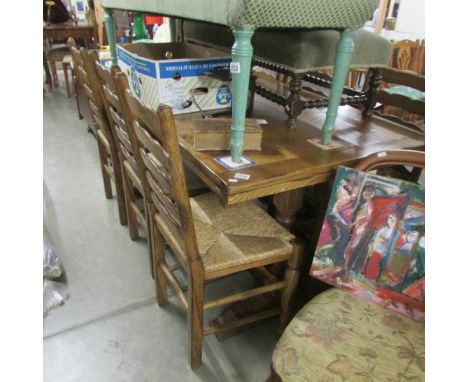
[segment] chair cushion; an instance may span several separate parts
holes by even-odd
[[[286,329],[276,347],[273,356],[273,368],[283,381],[299,381],[304,382],[331,381],[424,381],[424,323],[412,320],[404,316],[362,299],[346,291],[333,288],[318,295],[302,308]]]
[[[425,92],[418,90],[408,86],[400,85],[395,85],[397,86],[392,86],[381,90],[389,94],[396,94],[404,96],[409,98],[413,100],[420,100],[424,101],[425,99]]]
[[[128,0],[102,0],[102,7],[124,9],[177,17],[185,19],[191,19],[232,26],[274,27],[279,28],[291,27],[302,28],[336,28],[359,27],[372,18],[373,13],[379,4],[378,0],[266,0],[208,0],[198,1],[176,0],[141,0],[129,2]]]
[[[302,73],[317,70],[328,70],[334,67],[335,51],[340,35],[338,31],[328,30],[260,30],[255,32],[252,41],[255,57],[268,62],[280,65],[287,69],[296,73]],[[351,68],[387,67],[393,50],[391,42],[382,37],[360,28],[356,33],[355,42],[355,47],[351,63]],[[232,33],[228,28],[216,25],[191,21],[184,21],[184,36],[186,40],[194,41],[230,49],[234,41]]]
[[[231,208],[223,208],[219,203],[217,196],[211,192],[190,198],[190,202],[196,234],[199,251],[207,274],[236,266],[246,265],[259,260],[275,259],[290,255],[292,248],[290,241],[295,237],[273,219],[259,206],[253,202],[245,202]],[[164,235],[169,235],[173,238],[172,242],[180,243],[181,247],[177,249],[179,253],[183,253],[182,241],[179,233],[175,230],[173,225],[167,223],[160,214],[156,214],[155,219]]]

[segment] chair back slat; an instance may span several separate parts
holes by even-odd
[[[155,205],[157,220],[161,219],[173,227],[178,236],[182,238],[186,256],[191,259],[190,264],[195,260],[199,260],[199,255],[195,232],[182,159],[179,143],[171,109],[166,106],[160,105],[157,112],[146,106],[127,89],[125,95],[131,114],[132,121],[139,148],[137,155],[144,168],[144,181],[148,185],[144,190],[150,194],[146,198]],[[161,231],[157,223],[156,228]]]
[[[111,90],[107,83],[104,83],[103,88],[103,93],[107,101],[115,110],[117,115],[121,114],[121,111],[120,102],[115,92]],[[124,130],[126,130],[126,126],[123,126]],[[96,67],[100,68],[101,64]],[[103,72],[107,74],[106,70]]]
[[[147,130],[142,127],[138,121],[135,121],[134,124],[135,132],[138,139],[156,158],[168,173],[169,169],[169,160],[168,155],[160,143],[149,134]]]
[[[173,197],[171,182],[169,173],[158,164],[154,157],[151,153],[147,153],[141,150],[140,149],[140,154],[147,171],[149,171],[151,174],[157,181],[160,187],[165,194],[171,197],[172,200],[174,200],[174,195]]]
[[[393,68],[381,68],[382,79],[385,83],[392,84],[402,85],[410,87],[416,89],[420,91],[425,92],[425,76],[417,74],[411,71],[398,70]]]
[[[178,228],[180,231],[181,225],[180,218],[177,207],[173,200],[166,196],[164,192],[159,186],[157,182],[151,175],[151,173],[147,171],[146,174],[146,179],[148,183],[151,190],[151,196],[152,200],[155,204],[159,213],[163,212]]]

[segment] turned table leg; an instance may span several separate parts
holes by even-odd
[[[275,219],[282,225],[290,231],[295,222],[297,217],[296,215],[303,206],[304,194],[304,188],[288,191],[274,195],[273,200],[276,210]]]
[[[331,140],[335,129],[335,122],[343,91],[343,90],[354,49],[354,38],[356,30],[346,29],[341,32],[341,36],[337,46],[336,51],[334,71],[326,116],[326,120],[322,128],[322,142],[326,144]]]
[[[286,111],[288,115],[288,119],[287,126],[290,128],[295,128],[297,123],[296,119],[302,111],[304,104],[300,96],[300,92],[302,88],[302,82],[304,75],[303,73],[298,74],[294,73],[291,79],[289,84],[290,94],[288,98],[287,103]]]
[[[230,147],[232,160],[240,163],[243,150],[245,121],[249,88],[249,83],[251,68],[251,63],[253,52],[253,48],[251,44],[251,39],[255,30],[249,28],[234,28],[233,32],[235,40],[232,50],[232,61],[231,65],[232,81],[232,119]]]
[[[115,32],[115,25],[114,21],[113,10],[109,8],[104,8],[105,15],[104,18],[105,25],[108,41],[111,56],[113,65],[117,65],[116,45]]]

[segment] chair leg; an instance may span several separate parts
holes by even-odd
[[[79,120],[81,120],[84,118],[82,114],[81,113],[79,101],[79,85],[78,80],[75,76],[73,80],[74,93],[77,109]]]
[[[293,254],[290,260],[288,261],[287,266],[285,273],[285,279],[286,285],[282,292],[281,298],[281,302],[280,323],[280,328],[282,332],[287,325],[289,321],[290,307],[291,300],[296,290],[299,278],[300,270],[300,266],[302,262],[302,257],[304,245],[296,239],[292,242],[293,246]]]
[[[64,74],[65,82],[66,86],[67,96],[69,98],[71,97],[70,90],[69,80],[68,73],[68,69],[70,68],[69,63],[65,62],[62,62],[62,67]]]
[[[115,153],[112,157],[112,162],[114,170],[115,180],[116,196],[118,207],[119,218],[120,224],[124,226],[128,224],[127,212],[126,210],[124,188],[122,174],[119,161],[117,156]]]
[[[151,230],[150,241],[150,248],[152,256],[152,260],[153,274],[154,276],[157,301],[160,306],[165,306],[168,302],[168,290],[167,281],[163,272],[160,266],[162,262],[165,263],[165,243],[163,238],[161,234],[155,228],[155,224],[154,220],[151,222],[147,222],[150,226],[149,230]]]
[[[195,369],[202,365],[203,328],[203,321],[204,289],[204,284],[203,267],[201,259],[199,257],[192,265],[192,270],[188,278],[189,286],[188,290],[189,298],[188,316],[189,342],[189,357],[191,368]]]
[[[113,195],[112,192],[111,179],[105,168],[105,167],[107,163],[107,153],[105,149],[99,139],[98,140],[98,147],[100,160],[100,164],[101,168],[104,187],[105,195],[107,199],[111,199]]]
[[[122,173],[124,192],[126,210],[128,222],[129,234],[132,241],[138,240],[139,236],[138,227],[138,223],[136,215],[131,205],[135,200],[135,193],[132,181],[130,179],[126,171],[122,156],[120,156],[120,161],[122,164]]]
[[[52,79],[53,87],[58,87],[58,78],[56,65],[55,61],[50,61],[51,70],[52,74]]]

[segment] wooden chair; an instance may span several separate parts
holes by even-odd
[[[121,164],[130,237],[135,241],[138,237],[138,227],[141,227],[147,233],[147,221],[144,207],[142,177],[134,156],[137,146],[136,136],[127,127],[131,122],[130,112],[124,95],[129,86],[128,77],[115,65],[110,69],[95,61],[97,72],[104,97],[104,103],[111,128],[116,141],[117,150]],[[207,191],[205,184],[194,174],[190,170],[187,179],[190,196],[199,194]]]
[[[392,67],[401,70],[415,70],[415,61],[416,53],[418,49],[419,45],[419,41],[405,40],[398,41],[393,44]]]
[[[196,368],[201,365],[203,336],[238,327],[279,314],[281,325],[286,324],[288,317],[288,307],[298,281],[300,246],[291,242],[294,237],[253,202],[243,203],[233,208],[224,209],[219,203],[215,194],[207,193],[189,199],[182,156],[172,111],[168,106],[161,105],[156,112],[148,108],[127,90],[126,98],[132,113],[133,127],[138,140],[137,162],[144,172],[143,185],[150,218],[149,223],[157,299],[160,306],[168,302],[167,285],[171,284],[183,306],[188,312],[189,342],[189,356],[191,367]],[[204,298],[204,283],[243,271],[281,262],[288,262],[284,281],[278,281],[243,292],[206,302]],[[280,309],[271,309],[245,317],[221,327],[213,325],[203,329],[203,311],[278,290],[282,290]],[[189,295],[185,296],[174,274],[179,269],[187,273]],[[169,245],[179,263],[171,267],[165,261],[165,242]]]
[[[283,333],[274,350],[270,376],[266,382],[277,382],[300,381],[304,382],[331,381],[424,381],[424,322],[418,321],[374,302],[367,301],[368,292],[353,293],[352,281],[348,280],[344,271],[336,272],[334,278],[343,284],[341,288],[333,287],[316,295],[298,312]],[[358,170],[366,172],[395,165],[413,166],[422,169],[425,163],[424,152],[408,151],[403,150],[370,155],[357,165]],[[328,273],[321,269],[321,275],[332,275],[337,265],[333,263],[328,266]],[[383,296],[383,289],[378,283],[379,295]]]
[[[128,106],[121,92],[129,88],[127,77],[125,75],[120,76],[118,80],[114,78],[118,73],[122,73],[118,66],[113,66],[111,70],[95,60],[95,66],[102,90],[104,105],[107,112],[107,116],[115,141],[121,169],[124,190],[129,232],[131,240],[137,240],[139,236],[138,229],[140,227],[147,233],[147,223],[143,197],[144,193],[141,178],[134,154],[137,149],[136,137],[127,129],[128,112],[129,114]],[[117,88],[115,81],[120,81],[122,83]]]
[[[416,73],[423,75],[425,74],[425,41],[424,39],[420,41],[420,42],[417,49],[413,69]]]
[[[410,71],[402,71],[391,68],[385,68],[381,70],[381,80],[383,83],[376,88],[375,99],[376,104],[375,109],[376,114],[388,119],[390,119],[405,125],[410,128],[424,132],[425,102],[425,77]]]
[[[120,162],[113,134],[107,117],[107,113],[105,108],[103,91],[96,70],[96,62],[98,62],[98,54],[94,51],[90,51],[80,48],[80,55],[83,65],[77,67],[77,71],[87,95],[89,105],[94,122],[91,126],[97,138],[101,168],[106,198],[109,199],[113,197],[111,181],[115,184],[117,202],[118,206],[119,220],[122,225],[127,225],[127,217],[125,205],[125,195]]]

